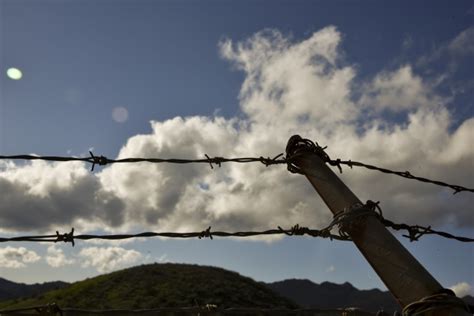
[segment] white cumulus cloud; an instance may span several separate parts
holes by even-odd
[[[123,213],[123,202],[100,185],[99,179],[86,168],[82,163],[74,162],[52,164],[41,161],[35,161],[30,164],[19,166],[9,163],[3,163],[0,167],[0,189],[3,193],[0,197],[0,227],[24,231],[37,229],[41,230],[51,226],[55,229],[61,228],[65,231],[69,231],[72,225],[80,229],[82,219],[104,223],[112,227],[122,222]]]
[[[417,109],[427,107],[436,108],[443,101],[440,97],[433,93],[429,83],[424,82],[422,78],[414,74],[411,66],[406,65],[394,71],[385,71],[380,73],[367,85],[362,98],[360,102],[377,110],[388,109],[394,112],[397,112],[409,109]]]
[[[91,266],[95,268],[101,273],[108,272],[131,265],[135,263],[143,257],[141,253],[137,251],[133,250],[128,250],[124,248],[118,247],[88,247],[83,249],[79,252],[79,256],[82,260],[82,266],[87,267]]]
[[[463,297],[468,295],[472,295],[471,289],[473,288],[466,282],[460,282],[450,287],[450,289],[454,291],[456,295],[457,296],[462,298]]]
[[[151,122],[151,133],[132,136],[121,149],[117,157],[164,157],[203,158],[205,154],[228,157],[255,156],[273,156],[283,151],[290,136],[297,133],[329,147],[326,151],[332,156],[361,161],[401,171],[410,170],[413,174],[473,187],[474,146],[470,146],[474,133],[474,118],[467,118],[455,126],[449,107],[449,100],[436,92],[436,87],[408,64],[392,71],[382,70],[367,81],[357,79],[357,67],[347,63],[347,55],[339,48],[344,36],[331,25],[305,39],[297,41],[275,30],[265,30],[240,43],[227,39],[219,43],[220,55],[245,76],[239,96],[241,115],[232,118],[197,116]],[[0,196],[0,227],[15,229],[47,228],[52,225],[81,225],[85,230],[95,227],[128,229],[145,226],[157,230],[199,231],[211,226],[217,230],[266,229],[297,224],[313,227],[321,227],[330,221],[331,215],[304,177],[291,174],[282,166],[226,164],[212,170],[206,165],[136,164],[116,164],[105,167],[101,172],[92,174],[81,164],[59,164],[33,163],[24,166],[5,164],[0,169],[0,190],[5,193]],[[341,176],[361,199],[380,200],[386,217],[398,221],[435,226],[445,223],[473,227],[472,207],[474,198],[468,194],[452,195],[450,190],[365,170],[346,170]],[[81,251],[88,264],[104,271],[114,268],[123,248],[91,248]],[[391,119],[382,109],[397,113],[397,120]],[[132,257],[137,258],[140,254],[127,252]]]
[[[32,263],[40,260],[40,256],[35,252],[31,250],[27,250],[26,248],[22,247],[15,248],[15,247],[8,246],[0,249],[0,266],[6,268],[21,268],[26,267],[26,263]]]
[[[73,264],[75,260],[71,258],[67,258],[62,249],[58,248],[54,246],[49,246],[47,250],[46,262],[52,267],[56,267],[55,268]]]

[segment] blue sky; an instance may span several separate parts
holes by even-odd
[[[295,132],[328,145],[330,154],[395,168],[472,187],[474,152],[469,144],[473,137],[473,7],[470,1],[365,2],[343,1],[203,1],[0,1],[0,153],[5,154],[29,153],[67,155],[83,155],[90,149],[109,157],[123,156],[200,157],[204,154],[230,156],[271,156],[283,151],[288,138]],[[11,164],[0,167],[3,189],[0,228],[4,235],[20,232],[67,230],[73,225],[84,231],[199,230],[208,226],[230,230],[272,228],[277,225],[303,224],[321,228],[331,217],[307,182],[282,170],[267,170],[263,166],[227,167],[211,171],[203,167],[106,167],[91,175],[83,165]],[[1,276],[15,281],[76,280],[133,264],[157,261],[188,262],[226,267],[265,282],[294,277],[352,283],[360,288],[384,287],[356,249],[350,244],[303,238],[270,241],[189,240],[153,240],[119,244],[83,244],[76,247],[21,244],[1,244],[4,258],[20,257],[18,264],[0,268]],[[445,190],[362,171],[347,171],[342,176],[362,199],[380,200],[393,220],[430,225],[464,235],[473,235],[472,198],[466,192],[453,197]],[[416,243],[402,242],[446,287],[464,282],[474,285],[474,246],[429,236]],[[22,80],[11,80],[5,72],[13,66],[23,72]],[[117,121],[112,114],[119,107],[128,113]],[[284,185],[297,192],[293,196],[283,194]]]

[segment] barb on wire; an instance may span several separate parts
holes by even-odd
[[[408,234],[403,234],[402,236],[409,239],[411,242],[416,241],[424,235],[437,235],[449,239],[451,239],[463,242],[474,242],[474,239],[466,237],[456,236],[449,233],[435,230],[431,228],[431,226],[410,225],[402,223],[396,223],[384,218],[379,203],[368,200],[364,205],[357,205],[352,209],[347,212],[340,212],[346,215],[338,221],[344,227],[345,222],[349,221],[349,225],[356,217],[369,216],[375,216],[383,223],[385,227],[389,227],[397,231],[406,230]],[[340,236],[345,236],[346,234],[343,228],[339,232]]]
[[[417,225],[412,226],[405,224],[397,224],[387,219],[383,219],[382,222],[386,227],[389,227],[395,230],[406,230],[408,233],[401,236],[408,238],[411,241],[418,241],[421,236],[426,235],[438,235],[445,238],[459,241],[464,242],[474,242],[474,239],[472,238],[457,236],[446,232],[434,230],[430,226],[426,227]]]
[[[71,242],[72,246],[75,246],[74,237],[74,228],[72,228],[70,233],[68,233],[60,234],[57,230],[56,233],[56,240],[54,240],[55,243],[58,242],[62,241],[66,243],[69,242]]]
[[[474,193],[474,189],[458,185],[449,184],[441,181],[428,179],[423,177],[416,176],[407,171],[396,171],[364,163],[358,161],[335,159],[331,159],[329,155],[325,151],[326,147],[321,147],[319,144],[308,139],[303,139],[298,135],[294,135],[289,139],[286,149],[286,159],[288,163],[288,170],[293,173],[302,173],[299,167],[293,163],[293,159],[297,157],[304,152],[312,152],[316,154],[325,162],[338,168],[338,169],[342,174],[342,169],[341,165],[346,165],[350,167],[362,167],[371,170],[375,170],[383,173],[396,175],[404,178],[451,188],[454,194],[464,191]]]

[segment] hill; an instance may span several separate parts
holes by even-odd
[[[23,297],[38,295],[42,293],[57,289],[64,288],[70,284],[62,281],[48,282],[40,284],[39,283],[33,284],[16,283],[2,278],[0,278],[0,301],[1,301]]]
[[[318,284],[308,280],[291,279],[267,284],[262,282],[258,283],[251,279],[220,268],[175,263],[143,265],[107,274],[68,285],[63,282],[53,282],[42,284],[26,285],[0,279],[0,295],[8,295],[15,300],[0,302],[0,309],[25,307],[55,302],[62,307],[72,307],[88,309],[142,309],[162,307],[189,307],[198,305],[215,304],[221,308],[236,307],[251,307],[272,308],[276,307],[293,308],[302,307],[324,309],[355,307],[375,313],[381,309],[391,313],[399,308],[391,294],[377,289],[367,290],[359,290],[349,283],[337,284],[326,282]],[[474,299],[468,296],[463,299],[471,305]],[[17,297],[28,295],[30,292],[34,297],[26,299]],[[52,288],[55,290],[47,293],[40,293]]]
[[[382,291],[378,289],[364,290],[359,290],[347,282],[343,284],[336,284],[329,282],[325,282],[318,284],[306,279],[290,279],[267,284],[267,286],[276,292],[305,308],[315,308],[328,309],[339,308],[356,307],[366,311],[375,313],[380,310],[392,313],[392,312],[401,310],[391,293],[387,291]],[[461,298],[469,305],[474,306],[474,297],[468,295]]]
[[[0,303],[0,309],[25,307],[46,304],[54,302],[63,307],[70,307],[90,309],[144,309],[160,307],[181,307],[211,304],[215,304],[221,308],[236,307],[249,307],[270,308],[274,307],[291,308],[297,308],[296,304],[274,292],[263,284],[254,281],[237,273],[219,268],[185,264],[149,264],[135,267],[102,275],[74,283],[65,288],[49,292],[30,299],[22,299]]]
[[[321,308],[330,309],[337,308],[356,307],[367,311],[376,312],[382,309],[391,312],[401,309],[389,292],[385,292],[378,289],[366,290],[359,290],[349,283],[340,284],[336,284],[328,282],[317,284],[305,279],[290,279],[282,281],[267,284],[267,286],[279,294],[292,300],[303,307],[312,308]]]

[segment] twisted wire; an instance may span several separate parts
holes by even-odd
[[[211,227],[199,232],[143,232],[135,234],[86,234],[74,235],[74,228],[68,233],[60,233],[56,230],[56,234],[8,237],[0,237],[0,242],[60,242],[71,243],[73,247],[76,240],[90,240],[94,239],[105,240],[121,240],[135,238],[148,238],[155,237],[178,238],[184,239],[191,238],[196,238],[201,239],[206,238],[213,239],[213,237],[235,237],[240,238],[260,236],[280,235],[293,236],[305,236],[326,238],[344,241],[352,240],[346,231],[348,227],[353,224],[357,219],[367,216],[375,216],[386,226],[398,231],[403,230],[407,230],[407,235],[401,235],[413,241],[417,241],[424,235],[434,234],[446,238],[456,240],[462,242],[474,242],[473,238],[458,236],[445,232],[433,230],[430,226],[426,227],[418,225],[398,224],[384,218],[378,202],[369,201],[365,204],[358,204],[343,212],[336,214],[330,224],[322,229],[311,229],[297,224],[288,229],[284,229],[278,225],[278,229],[272,229],[261,231],[240,231],[236,232],[216,231],[211,231]],[[339,229],[337,234],[330,233],[336,225]]]
[[[474,193],[474,189],[465,187],[460,185],[451,184],[438,180],[434,180],[414,175],[408,171],[397,171],[372,165],[363,163],[358,161],[335,159],[331,159],[329,155],[325,151],[327,147],[321,147],[319,144],[308,139],[304,139],[297,135],[293,135],[290,139],[287,145],[286,150],[288,164],[288,170],[293,173],[303,173],[301,169],[294,163],[294,159],[307,152],[311,152],[317,155],[325,162],[332,166],[337,167],[340,173],[342,173],[342,169],[341,165],[346,165],[350,167],[362,167],[371,170],[375,170],[387,174],[391,174],[408,179],[450,188],[454,191],[453,194],[465,191],[466,192]]]
[[[298,308],[294,309],[279,307],[268,308],[248,307],[236,307],[222,308],[212,304],[207,304],[202,306],[180,307],[162,307],[150,309],[105,309],[101,310],[74,308],[60,308],[56,303],[51,304],[35,306],[25,308],[0,310],[0,315],[42,315],[55,316],[84,314],[87,315],[95,314],[99,315],[114,314],[122,315],[135,314],[141,314],[160,315],[164,313],[175,313],[193,315],[277,315],[333,315],[337,313],[341,315],[361,314],[361,310],[350,308],[327,309],[305,308]],[[375,314],[363,311],[362,315],[375,315]]]
[[[357,161],[336,159],[331,159],[328,154],[324,151],[327,147],[322,147],[316,142],[302,138],[298,135],[294,135],[289,140],[286,151],[287,155],[285,158],[281,153],[272,158],[268,157],[238,157],[234,158],[216,157],[211,157],[205,154],[205,158],[200,159],[160,158],[132,158],[110,159],[102,155],[98,156],[94,155],[90,150],[90,157],[47,156],[27,155],[0,155],[0,160],[37,160],[61,162],[78,161],[91,164],[91,171],[94,171],[96,165],[103,166],[118,163],[139,163],[143,162],[154,163],[185,164],[195,163],[208,164],[214,170],[214,165],[220,167],[224,163],[253,163],[258,162],[263,164],[267,167],[273,165],[286,164],[289,171],[293,173],[302,173],[298,166],[294,165],[294,159],[304,151],[310,151],[315,153],[327,163],[338,168],[342,174],[342,169],[341,165],[346,165],[350,167],[363,167],[370,170],[375,170],[383,173],[396,175],[404,178],[451,188],[454,194],[464,191],[474,193],[474,189],[437,180],[432,180],[427,178],[416,176],[408,171],[397,171],[372,165]]]
[[[283,154],[277,154],[274,158],[259,156],[261,157],[240,157],[236,158],[214,157],[210,157],[205,153],[205,158],[199,159],[189,159],[171,158],[167,159],[163,158],[133,158],[111,159],[101,155],[99,156],[94,155],[91,151],[89,151],[90,157],[51,156],[23,155],[9,155],[11,156],[0,155],[0,160],[25,160],[29,161],[34,160],[38,160],[56,162],[61,162],[78,161],[91,164],[91,171],[94,171],[95,165],[103,166],[111,164],[124,163],[139,163],[143,162],[154,163],[184,164],[197,163],[209,164],[212,170],[215,164],[220,168],[222,164],[230,162],[237,163],[251,163],[258,162],[268,166],[278,164],[287,164],[287,160],[283,157]]]
[[[9,237],[0,237],[0,242],[63,242],[70,243],[74,246],[76,240],[90,240],[94,239],[107,240],[121,240],[135,238],[165,237],[170,238],[179,238],[183,239],[192,238],[196,238],[200,239],[205,238],[213,239],[213,237],[238,237],[243,238],[247,237],[275,235],[298,236],[306,235],[312,237],[316,237],[329,238],[339,240],[348,240],[338,235],[329,233],[326,229],[318,230],[296,225],[289,229],[285,229],[281,228],[262,231],[241,231],[237,232],[211,231],[211,226],[200,232],[187,232],[183,233],[173,232],[145,232],[134,234],[106,234],[102,235],[92,234],[88,234],[74,235],[74,227],[69,233],[59,234],[59,233],[48,235],[23,236]]]
[[[472,306],[469,305],[465,302],[456,296],[452,290],[448,289],[443,289],[441,292],[425,297],[406,306],[404,308],[402,312],[403,316],[410,316],[427,315],[427,313],[434,313],[431,315],[435,315],[438,313],[443,316],[448,311],[457,310],[461,309],[468,313],[471,313]]]

